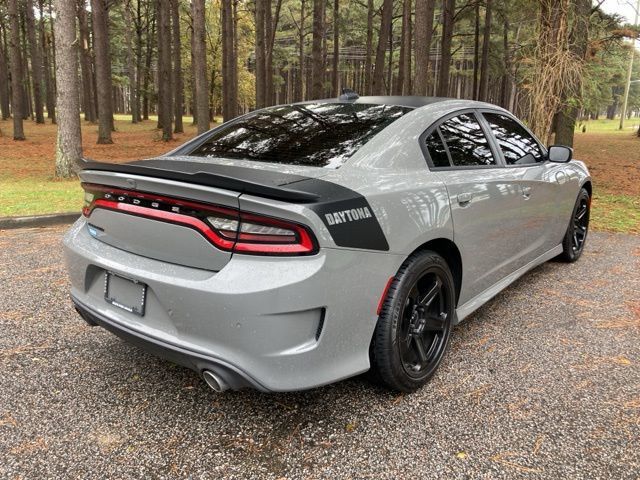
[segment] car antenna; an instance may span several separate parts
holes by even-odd
[[[341,93],[338,99],[344,101],[356,100],[360,97],[359,96],[354,90],[346,88],[342,88]]]

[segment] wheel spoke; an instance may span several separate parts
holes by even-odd
[[[433,301],[440,292],[442,285],[440,279],[436,278],[435,284],[433,286],[419,301],[420,305],[426,308],[430,306]]]
[[[443,312],[438,315],[430,315],[426,317],[425,321],[424,330],[427,331],[441,331],[445,329],[447,317],[446,313]]]
[[[413,344],[415,345],[415,349],[418,355],[421,364],[425,364],[427,361],[427,354],[425,350],[424,345],[420,336],[414,336],[414,339]]]
[[[585,206],[581,208],[581,210],[577,213],[576,218],[578,220],[582,220],[584,216],[585,216],[587,212],[587,209],[586,204]]]

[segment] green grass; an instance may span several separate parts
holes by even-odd
[[[590,221],[593,228],[599,230],[603,230],[622,233],[640,233],[640,198],[627,195],[620,195],[596,192],[593,199],[591,216]]]
[[[79,212],[82,206],[83,198],[79,180],[54,181],[25,179],[16,181],[0,181],[0,217],[9,216],[23,216],[64,212]]]
[[[640,122],[640,118],[632,118],[625,121],[623,130],[619,130],[619,118],[611,120],[604,118],[606,119],[591,120],[580,122],[579,120],[576,125],[576,132],[582,133],[583,127],[587,129],[585,133],[612,134],[619,134],[637,131]]]

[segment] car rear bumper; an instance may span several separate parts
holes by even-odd
[[[100,326],[128,342],[141,348],[146,351],[171,362],[191,369],[198,372],[202,372],[206,370],[212,371],[224,379],[225,383],[232,389],[238,389],[249,387],[264,391],[268,391],[265,387],[252,378],[245,372],[222,360],[194,352],[147,336],[117,323],[105,316],[94,311],[72,296],[72,300],[79,315],[91,326]]]
[[[398,255],[341,249],[323,249],[316,255],[308,257],[261,257],[236,254],[219,272],[178,265],[133,254],[95,239],[88,233],[85,219],[79,219],[64,238],[65,255],[72,286],[72,298],[85,321],[100,325],[125,339],[167,359],[197,371],[212,370],[232,388],[251,387],[266,391],[283,391],[308,389],[361,373],[369,368],[369,344],[377,319],[376,306],[388,279],[398,268],[402,260]],[[145,283],[148,287],[145,315],[141,317],[107,303],[104,298],[104,274],[108,271]]]

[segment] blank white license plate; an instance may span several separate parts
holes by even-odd
[[[141,282],[127,278],[114,273],[106,271],[105,274],[105,300],[109,303],[128,312],[144,317],[147,289],[147,285]]]

